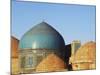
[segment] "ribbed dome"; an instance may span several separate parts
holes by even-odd
[[[87,43],[82,46],[77,50],[76,54],[72,56],[70,61],[73,62],[75,62],[78,61],[76,62],[80,61],[78,62],[82,61],[86,61],[87,62],[88,61],[93,62],[91,61],[95,61],[96,57],[96,46],[95,42],[90,41],[90,42]]]
[[[55,29],[45,22],[43,22],[39,24],[34,27],[24,34],[20,41],[19,48],[22,49],[28,48],[31,49],[43,49],[41,48],[50,49],[60,49],[64,48],[65,44],[63,38],[62,37]]]

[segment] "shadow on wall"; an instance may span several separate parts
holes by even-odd
[[[69,71],[72,71],[72,66],[73,65],[69,64],[69,59],[71,56],[71,44],[67,44],[69,45],[66,45],[64,50],[63,53],[63,59],[66,64]]]

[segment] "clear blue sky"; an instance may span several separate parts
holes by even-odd
[[[70,43],[74,40],[79,40],[83,43],[89,41],[95,41],[95,15],[96,17],[95,12],[95,8],[96,10],[95,6],[78,5],[64,4],[54,4],[44,3],[28,2],[20,2],[12,1],[12,27],[11,25],[12,32],[11,34],[19,39],[23,36],[24,33],[32,27],[41,22],[44,21],[46,22],[56,29],[63,37],[66,43],[66,44]]]

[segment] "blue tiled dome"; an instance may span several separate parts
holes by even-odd
[[[45,22],[41,22],[41,23],[35,26],[27,32],[25,33],[21,39],[19,44],[19,48],[23,50],[24,49],[54,49],[58,50],[64,48],[65,47],[65,43],[63,38],[55,29]]]

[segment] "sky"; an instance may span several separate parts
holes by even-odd
[[[11,35],[12,35],[19,39],[19,41],[24,34],[26,32],[31,28],[36,25],[42,22],[43,21],[47,22],[49,24],[53,27],[62,35],[64,39],[66,44],[68,44],[72,42],[74,40],[79,40],[83,43],[90,41],[95,41],[95,28],[96,24],[95,19],[96,15],[95,14],[95,10],[96,10],[95,6],[91,5],[83,5],[67,4],[48,3],[32,2],[27,2],[17,1],[13,0],[12,3],[11,16],[12,20],[11,25]]]

